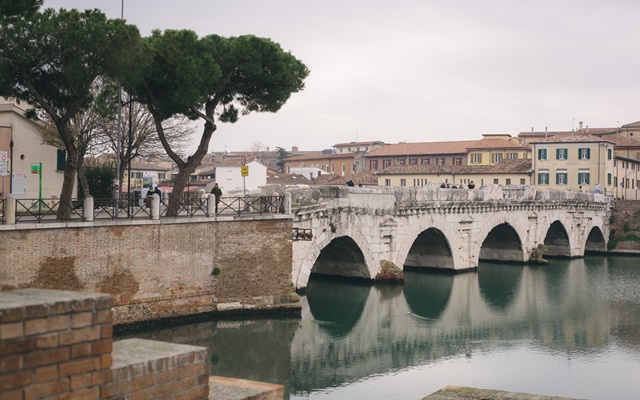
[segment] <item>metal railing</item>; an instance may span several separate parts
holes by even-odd
[[[69,205],[67,215],[60,216],[61,200],[56,198],[46,199],[22,199],[16,200],[16,223],[39,223],[61,221],[83,221],[83,199],[73,199]],[[124,194],[117,200],[112,198],[104,199],[93,198],[93,219],[130,219],[151,218],[151,203],[150,198],[143,198]],[[220,199],[216,215],[221,216],[233,216],[245,214],[273,214],[284,213],[284,196],[246,196],[244,197],[229,197]],[[208,198],[202,198],[200,194],[186,193],[171,204],[169,196],[164,196],[160,200],[160,218],[202,217],[208,217]],[[0,218],[4,224],[4,211],[7,201],[0,198]]]

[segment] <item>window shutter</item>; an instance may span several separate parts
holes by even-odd
[[[588,172],[586,174],[585,172],[586,184],[590,184],[590,175]],[[588,155],[588,152],[587,153]]]
[[[540,172],[538,175],[538,184],[541,184],[542,182],[542,175]]]
[[[480,164],[481,162],[482,164],[482,153],[480,153],[478,159]]]
[[[66,167],[66,154],[65,150],[59,149],[57,149],[57,159],[56,170],[60,171],[64,171]]]
[[[561,149],[556,149],[556,159],[560,159],[560,153]]]
[[[590,159],[590,148],[587,148],[586,151],[586,158],[589,159]]]
[[[560,180],[560,173],[557,172],[556,175],[556,184],[559,184]]]

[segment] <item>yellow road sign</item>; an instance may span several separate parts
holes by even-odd
[[[248,176],[249,174],[249,167],[248,165],[245,165],[241,166],[241,176],[244,177]]]

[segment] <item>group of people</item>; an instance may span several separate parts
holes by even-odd
[[[442,183],[440,186],[440,188],[450,188],[455,189],[459,188],[462,189],[464,188],[462,183],[459,185],[446,183]],[[475,187],[475,185],[473,181],[470,181],[468,185],[467,186],[468,189],[474,189]]]

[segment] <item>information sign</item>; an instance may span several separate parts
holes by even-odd
[[[9,174],[9,162],[7,161],[1,161],[0,159],[0,176],[5,176]]]
[[[34,174],[40,174],[41,172],[41,168],[42,164],[40,163],[32,163],[31,166],[31,173]]]
[[[249,166],[245,165],[241,166],[241,176],[243,177],[247,177],[249,174]]]

